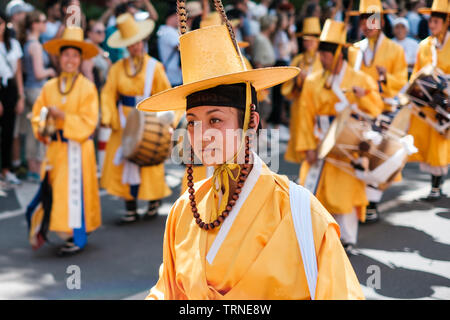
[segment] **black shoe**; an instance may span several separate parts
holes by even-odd
[[[148,220],[152,220],[156,217],[158,216],[158,210],[161,205],[161,201],[159,200],[155,200],[157,201],[150,201],[147,213],[144,215],[143,219],[147,221]]]
[[[61,247],[60,247],[58,251],[57,252],[57,256],[61,257],[65,257],[74,255],[82,251],[83,249],[74,244],[75,243],[69,240]]]
[[[446,196],[442,191],[441,189],[433,190],[432,188],[432,190],[427,197],[423,198],[421,198],[422,201],[431,202],[437,201],[441,199],[446,197]]]
[[[119,221],[116,223],[119,225],[126,225],[131,224],[138,221],[140,217],[139,214],[135,213],[131,214],[127,214],[121,217]]]
[[[365,224],[369,224],[374,223],[378,221],[379,221],[379,213],[377,209],[367,209],[366,212]]]

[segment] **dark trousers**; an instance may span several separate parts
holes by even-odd
[[[1,133],[0,139],[1,167],[3,169],[12,169],[12,153],[13,137],[15,122],[16,113],[15,112],[15,108],[18,98],[18,92],[15,80],[14,79],[10,79],[5,87],[0,83],[0,100],[3,106],[3,113],[0,117],[0,121]]]
[[[281,93],[281,84],[272,88],[272,111],[267,121],[273,124],[274,125],[278,125],[282,123],[282,116],[284,111],[286,101],[284,97]],[[287,66],[288,64],[287,62],[280,60],[276,62],[275,66]]]

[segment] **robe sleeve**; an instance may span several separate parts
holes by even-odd
[[[297,152],[304,152],[308,150],[315,150],[317,147],[317,143],[316,138],[314,134],[315,116],[315,105],[314,96],[315,94],[314,85],[318,85],[313,81],[308,81],[309,75],[305,81],[303,89],[300,98],[299,115],[297,119],[297,143],[295,147]]]
[[[318,259],[318,276],[316,288],[316,300],[354,300],[356,299],[361,300],[365,299],[361,287],[351,264],[341,244],[338,233],[338,226],[334,223],[330,223],[324,235],[317,259]]]
[[[368,75],[362,74],[360,81],[360,86],[367,90],[367,94],[360,98],[356,98],[357,105],[360,110],[374,117],[378,116],[382,112],[384,108],[384,103],[378,89],[376,82]]]
[[[99,104],[97,91],[93,83],[86,79],[80,92],[81,97],[79,97],[79,105],[73,110],[68,111],[65,113],[64,128],[63,127],[64,135],[68,139],[80,142],[87,140],[93,133],[97,125],[98,121]]]
[[[166,224],[163,246],[163,263],[159,270],[159,279],[155,286],[151,288],[149,294],[146,298],[148,300],[158,300],[162,299],[169,300],[186,300],[187,298],[180,288],[178,286],[176,280],[176,274],[174,256],[175,250],[173,241],[175,236],[176,222],[175,217],[180,213],[182,206],[178,200],[173,206],[169,213]]]
[[[118,82],[119,74],[118,76],[119,64],[123,60],[121,60],[110,68],[106,82],[101,92],[101,124],[105,126],[110,127],[114,130],[120,129],[117,127],[118,123],[118,117],[119,117],[117,109],[118,91]]]
[[[395,97],[398,93],[407,82],[408,75],[407,64],[405,54],[403,49],[399,45],[393,53],[393,61],[394,61],[393,65],[392,72],[387,72],[386,77],[386,83],[382,83],[382,88],[387,97]]]
[[[42,89],[37,99],[36,99],[32,108],[32,118],[31,122],[32,128],[33,133],[36,138],[37,139],[42,141],[42,137],[38,134],[38,126],[37,119],[39,119],[40,112],[42,108],[42,107],[46,105],[46,100],[45,96],[48,84],[48,82],[47,82]]]

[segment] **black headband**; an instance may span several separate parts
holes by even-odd
[[[186,110],[200,106],[208,106],[233,107],[245,111],[246,107],[246,83],[237,83],[239,84],[221,85],[189,94],[186,99],[187,101]],[[252,103],[257,105],[257,96],[255,88],[251,86]]]
[[[82,52],[82,49],[74,46],[62,46],[59,51],[60,53],[60,54],[65,50],[70,48],[75,49],[80,53],[81,56]]]
[[[431,17],[435,17],[443,19],[444,21],[444,23],[447,18],[447,13],[439,12],[431,12]]]
[[[325,51],[330,52],[334,54],[336,51],[338,47],[338,44],[329,42],[325,42],[321,41],[319,44],[318,51]]]

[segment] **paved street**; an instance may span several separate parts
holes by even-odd
[[[27,182],[8,191],[6,197],[0,197],[0,299],[142,299],[150,287],[156,282],[162,257],[163,234],[166,216],[172,203],[178,197],[183,169],[178,165],[166,164],[167,181],[173,191],[172,196],[166,199],[159,215],[156,219],[122,227],[116,226],[115,222],[124,212],[123,202],[101,191],[103,226],[89,237],[89,242],[84,252],[70,258],[57,258],[54,253],[61,242],[55,235],[50,234],[50,242],[34,253],[28,243],[24,209],[38,186]],[[360,226],[359,235],[358,255],[350,257],[367,299],[450,299],[450,197],[431,204],[414,200],[427,195],[430,185],[428,176],[419,172],[417,164],[408,164],[403,173],[403,181],[391,187],[385,194],[381,205],[382,219],[377,224]],[[71,276],[70,269],[72,265],[78,266],[81,273],[81,289],[69,289],[67,283]],[[291,179],[297,178],[298,167],[283,161],[281,152],[279,173],[287,174]],[[444,192],[450,195],[450,180],[444,186]],[[281,144],[281,149],[285,148],[285,144]],[[141,203],[142,209],[147,204]]]

